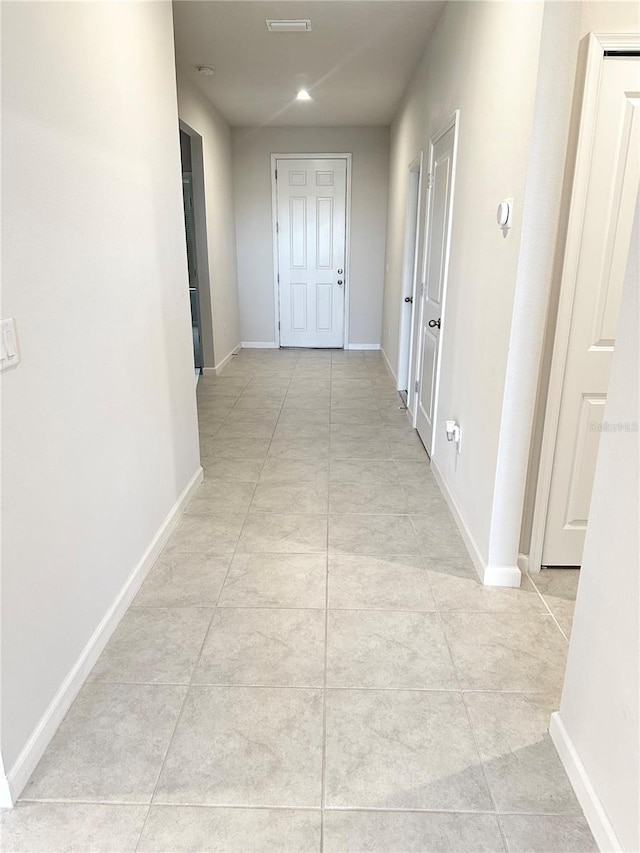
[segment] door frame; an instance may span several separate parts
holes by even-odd
[[[192,168],[192,184],[195,232],[196,265],[198,277],[198,288],[197,299],[199,312],[201,347],[202,374],[215,372],[212,300],[209,267],[207,225],[205,184],[202,136],[181,119],[179,119],[179,129],[190,137]]]
[[[405,219],[405,240],[403,264],[401,299],[404,300],[407,294],[406,284],[410,282],[410,294],[412,298],[410,316],[407,321],[403,312],[403,302],[401,302],[398,340],[399,344],[398,362],[396,367],[397,385],[397,391],[406,390],[401,387],[403,383],[401,365],[406,364],[406,374],[407,408],[411,412],[412,394],[412,362],[414,347],[414,338],[413,331],[415,320],[417,287],[420,247],[420,233],[422,201],[424,158],[424,152],[421,150],[418,156],[409,164],[408,171],[407,196]],[[410,193],[411,183],[417,173],[415,226],[413,230],[413,236],[409,234]],[[410,236],[414,242],[413,256],[410,260],[407,256]]]
[[[558,432],[565,371],[566,367],[581,245],[581,236],[586,204],[594,132],[597,115],[599,86],[606,51],[640,51],[640,34],[606,34],[590,33],[587,37],[587,50],[582,100],[576,148],[575,162],[559,291],[559,298],[543,424],[542,439],[535,492],[527,569],[528,573],[539,573],[541,566],[546,524],[550,498],[552,473]]]
[[[278,252],[277,212],[277,194],[276,165],[278,159],[303,160],[326,159],[346,160],[345,232],[345,259],[343,337],[343,349],[349,349],[350,285],[351,228],[351,187],[352,153],[271,153],[272,233],[273,257],[274,309],[274,348],[280,348],[280,337],[279,320],[280,314]]]
[[[433,197],[430,178],[433,168],[435,145],[453,127],[454,133],[452,156],[451,189],[448,214],[450,221],[445,252],[441,318],[441,330],[438,338],[437,359],[434,398],[434,411],[431,447],[426,449],[431,460],[433,456],[437,427],[437,416],[439,404],[440,382],[443,340],[446,328],[445,318],[451,248],[453,205],[454,207],[459,137],[460,109],[454,111],[445,124],[434,134],[430,137],[429,144],[427,190],[427,207],[423,231],[423,239],[421,281],[421,288],[426,284],[428,234],[431,222]],[[420,299],[420,308],[414,328],[414,343],[413,350],[416,355],[411,385],[415,390],[415,384],[418,380],[422,354],[421,333],[424,305],[424,301],[421,292]],[[418,406],[413,404],[412,419],[412,426],[417,429]]]
[[[198,342],[197,349],[194,341],[194,359],[196,376],[202,375],[203,363],[202,328],[198,281],[197,254],[197,244],[195,236],[195,206],[193,196],[193,172],[182,171],[182,178],[183,198],[185,194],[185,187],[188,187],[189,197],[192,209],[193,227],[193,249],[195,258],[195,282],[192,286],[191,274],[189,277],[189,284],[190,304],[192,324],[192,330],[195,321],[195,326],[198,336]],[[189,248],[187,243],[187,259],[189,263]],[[195,299],[192,303],[192,290],[195,294]],[[185,204],[185,227],[187,214]]]

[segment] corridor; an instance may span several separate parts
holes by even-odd
[[[204,482],[51,743],[15,809],[2,815],[4,851],[320,851],[454,851],[570,851],[586,853],[597,850],[546,730],[562,686],[576,576],[542,573],[537,589],[525,576],[521,590],[482,587],[379,352],[298,350],[242,350],[218,377],[199,380],[198,400]]]

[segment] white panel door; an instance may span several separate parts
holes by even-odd
[[[564,566],[581,565],[600,431],[607,426],[602,423],[636,201],[640,184],[640,59],[616,57],[605,59],[601,80],[574,297],[543,547],[542,564]]]
[[[455,126],[451,126],[431,147],[429,178],[429,202],[425,251],[425,274],[421,297],[419,333],[419,352],[417,380],[417,430],[428,453],[432,454],[437,401],[437,389],[439,346],[448,268],[448,254],[452,197],[452,187]]]
[[[344,342],[345,257],[346,209],[346,159],[277,159],[276,164],[280,342],[282,346],[301,347],[342,347]]]

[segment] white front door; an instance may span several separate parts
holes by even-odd
[[[344,342],[346,199],[346,159],[277,159],[276,165],[280,344],[284,346],[341,348]]]
[[[417,366],[417,412],[416,427],[428,454],[432,454],[437,401],[439,345],[442,326],[448,267],[448,255],[452,201],[455,129],[454,125],[431,143],[429,176],[429,200],[425,249],[425,273],[421,296],[419,335],[419,356]]]
[[[581,233],[575,292],[571,318],[542,556],[542,565],[572,566],[581,564],[600,433],[610,426],[602,423],[636,203],[640,182],[640,59],[612,57],[605,59],[601,78],[591,160]]]

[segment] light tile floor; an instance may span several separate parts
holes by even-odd
[[[65,719],[14,810],[1,818],[3,851],[349,851],[484,851],[586,853],[596,848],[547,733],[550,714],[559,704],[577,574],[544,572],[518,590],[482,588],[379,354],[337,351],[248,351],[235,358],[221,376],[197,384],[204,482]]]

